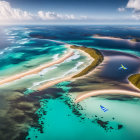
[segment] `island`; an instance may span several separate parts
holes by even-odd
[[[88,48],[83,46],[76,46],[74,45],[69,47],[73,49],[78,49],[85,52],[86,53],[92,58],[93,58],[93,62],[87,67],[77,74],[72,77],[75,78],[80,77],[84,75],[85,75],[91,71],[97,66],[101,63],[103,63],[101,62],[105,59],[104,58],[100,51],[97,50],[92,48]]]
[[[140,89],[140,74],[134,74],[132,75],[128,78],[129,82],[133,84],[136,88]]]

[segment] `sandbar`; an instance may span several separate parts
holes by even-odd
[[[71,51],[69,52],[59,59],[55,61],[45,64],[33,69],[26,72],[20,73],[10,77],[8,77],[2,80],[0,80],[0,85],[2,85],[16,80],[24,77],[29,75],[38,73],[39,72],[45,68],[52,66],[56,64],[62,63],[62,62],[74,54],[74,53],[75,52]]]
[[[125,39],[117,37],[105,36],[98,35],[94,35],[93,38],[100,39],[114,40],[119,41],[125,41],[131,44],[135,44],[137,42],[131,39]]]
[[[101,53],[100,52],[96,50],[91,48],[87,48],[82,46],[78,47],[80,46],[76,46],[72,45],[74,46],[67,45],[66,47],[73,49],[78,49],[84,53],[84,55],[85,55],[93,60],[92,63],[80,72],[78,72],[75,74],[73,74],[69,76],[63,78],[59,78],[59,79],[48,82],[43,84],[44,85],[38,86],[40,87],[36,90],[40,91],[52,86],[62,82],[65,81],[71,80],[85,75],[91,71],[103,61],[103,57]]]
[[[87,74],[91,71],[101,63],[102,63],[102,62],[104,59],[103,55],[100,53],[101,52],[97,50],[92,48],[88,48],[83,46],[76,46],[74,45],[69,47],[73,49],[78,49],[82,51],[86,56],[88,53],[88,57],[89,57],[93,60],[92,63],[80,72],[77,74],[73,76],[73,78],[77,78]]]
[[[41,91],[45,89],[55,85],[62,82],[66,81],[71,80],[71,76],[70,76],[63,78],[59,78],[59,79],[48,82],[40,86],[40,87],[36,90]]]
[[[75,102],[76,103],[77,103],[89,97],[93,96],[108,95],[126,95],[140,98],[140,93],[138,92],[134,92],[126,90],[112,89],[108,89],[106,90],[95,90],[87,93],[83,93],[83,94],[77,96]]]

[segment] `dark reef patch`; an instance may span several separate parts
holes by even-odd
[[[108,121],[103,121],[98,119],[96,120],[99,125],[106,130],[107,130]]]
[[[100,117],[100,118],[96,115],[95,114],[91,120],[91,118],[87,118],[89,117],[87,115],[82,113],[82,109],[83,111],[84,109],[80,104],[76,104],[72,101],[69,99],[67,100],[65,100],[65,102],[69,107],[70,108],[71,108],[73,113],[82,120],[88,119],[92,122],[92,123],[97,124],[103,128],[104,130],[108,132],[109,131],[118,129],[118,130],[124,126],[120,124],[116,124],[114,121],[113,124],[114,122],[117,126],[115,127],[111,126],[110,122],[108,121],[103,121],[103,117]],[[113,117],[112,119],[114,120],[115,118]]]
[[[124,126],[119,124],[118,127],[118,129],[120,129]]]
[[[52,88],[54,87],[44,90],[39,92],[39,91],[34,92],[28,95],[23,95],[22,93],[26,90],[24,89],[17,90],[15,91],[11,91],[12,93],[7,98],[7,99],[9,103],[9,108],[6,113],[4,119],[0,118],[0,139],[3,140],[7,140],[10,136],[10,140],[20,140],[26,138],[28,130],[29,127],[33,127],[37,129],[42,133],[43,133],[43,131],[42,122],[40,125],[38,121],[41,116],[40,116],[35,113],[40,107],[40,100],[43,99],[57,98],[61,96],[62,90],[63,89],[57,88]],[[44,113],[41,115],[44,115],[48,112],[42,111]],[[1,114],[3,113],[2,111]],[[9,92],[8,90],[7,92]]]

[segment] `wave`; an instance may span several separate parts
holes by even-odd
[[[28,35],[33,31],[29,30],[24,32],[25,35]]]
[[[81,57],[80,56],[80,55],[78,51],[75,51],[74,55],[65,60],[64,62],[69,62],[73,60],[75,60]]]
[[[0,55],[4,54],[6,52],[10,51],[14,49],[21,48],[23,46],[16,46],[14,47],[8,47],[4,49],[0,52]]]
[[[56,78],[50,78],[52,79],[45,80],[38,82],[34,82],[32,86],[28,88],[29,90],[34,88],[34,87],[38,86],[43,83],[54,80],[58,79]],[[59,77],[58,76],[58,78],[59,78]]]
[[[53,56],[53,59],[54,61],[58,59],[59,58],[59,54],[57,54]]]
[[[10,36],[9,35],[8,40],[13,39],[14,40],[16,36]]]
[[[6,40],[10,41],[13,41],[13,38],[9,38]]]
[[[37,73],[41,76],[45,75],[45,74],[51,70],[56,69],[59,65],[63,64],[61,62],[61,64],[57,64],[52,67],[46,68],[41,71],[42,72]],[[70,62],[71,60],[79,58],[79,53],[78,56],[76,52],[75,55],[76,56],[70,57],[72,59],[69,59],[69,58],[64,61],[63,63],[65,62]],[[59,54],[57,54],[53,56],[53,61],[56,61],[58,58]],[[67,60],[68,61],[66,61],[66,60]],[[78,61],[78,63],[79,63],[79,62]]]
[[[0,52],[0,56],[1,55],[3,54],[7,51],[11,49],[8,47],[4,49]]]
[[[14,49],[21,48],[23,46],[14,46],[16,47],[11,47]]]
[[[61,64],[57,64],[52,67],[44,69],[40,72],[38,74],[42,76],[44,75],[51,70],[55,69],[56,68],[62,64],[61,62]],[[80,57],[79,53],[77,52],[76,51],[75,55],[65,60],[63,63],[68,62],[69,62]],[[59,55],[60,54],[57,54],[53,56],[53,60],[57,60]],[[77,67],[75,67],[71,70],[75,70],[73,69],[76,68],[80,65],[84,63],[82,62],[77,62],[79,63],[75,66]]]
[[[1,51],[0,54],[1,55],[5,52],[3,51]]]
[[[56,69],[58,67],[54,66],[52,67],[51,67],[44,69],[40,72],[38,74],[41,76],[45,75],[45,74],[51,70]]]
[[[25,39],[21,39],[21,40],[16,42],[16,43],[21,44],[23,44],[21,45],[25,44],[29,42],[29,39],[27,38],[23,38]]]
[[[0,52],[0,55],[4,54],[6,51],[11,50],[11,49],[12,48],[8,47],[4,49]]]
[[[65,76],[73,72],[79,71],[78,70],[78,68],[85,62],[78,62],[75,67],[65,73],[63,76]]]
[[[37,86],[38,86],[43,83],[54,80],[58,80],[57,79],[65,77],[65,76],[74,72],[78,71],[78,68],[85,62],[78,62],[75,67],[74,67],[65,73],[61,76],[49,79],[38,82],[33,83],[33,84],[29,89],[28,87],[29,90]],[[50,70],[57,68],[58,67],[54,67],[50,68],[47,68],[45,72],[45,73],[49,71]],[[45,69],[44,68],[44,70],[45,70]]]

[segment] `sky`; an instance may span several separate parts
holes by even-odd
[[[6,1],[0,0],[0,24],[139,24],[140,22],[140,0],[4,0]]]

